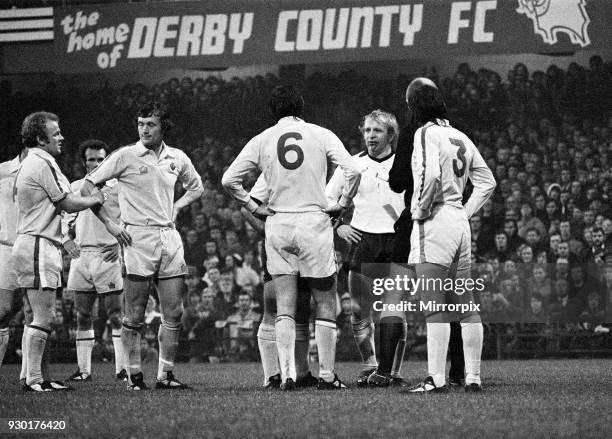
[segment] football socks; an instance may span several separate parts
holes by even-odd
[[[121,370],[125,368],[123,352],[123,348],[121,340],[121,328],[112,328],[112,339],[114,351],[115,365],[115,374],[120,374]]]
[[[427,323],[427,346],[428,368],[428,374],[433,380],[435,387],[443,387],[445,384],[445,375],[446,359],[450,334],[450,325],[447,323]]]
[[[352,325],[353,335],[362,358],[363,365],[363,369],[367,369],[376,368],[378,364],[376,358],[375,351],[374,330],[372,322],[369,319],[359,320],[354,319]]]
[[[294,318],[288,315],[277,315],[275,323],[276,341],[281,374],[282,382],[286,382],[289,377],[295,382],[297,379],[295,360],[295,342],[296,334],[295,330],[296,326]]]
[[[315,319],[315,339],[317,347],[319,360],[319,378],[331,383],[335,376],[334,372],[337,335],[336,323],[332,321],[323,319]]]
[[[483,343],[483,327],[481,323],[465,323],[461,322],[461,329],[463,341],[463,349],[465,354],[466,386],[473,384],[481,384],[480,373],[482,347]]]
[[[93,328],[85,331],[77,330],[76,335],[76,343],[77,361],[80,373],[91,375],[91,357],[95,341]]]
[[[268,379],[273,376],[280,374],[279,364],[275,333],[275,327],[267,323],[262,323],[259,327],[257,335],[258,345],[263,371],[264,377],[264,386],[268,384]]]
[[[158,331],[159,351],[159,356],[157,380],[166,380],[166,373],[173,370],[174,366],[174,362],[179,343],[181,324],[180,322],[170,322],[163,319]]]
[[[44,380],[43,379],[41,368],[42,359],[48,335],[50,331],[45,328],[32,324],[26,329],[27,333],[26,335],[27,355],[27,373],[26,384],[30,385],[40,383]]]
[[[1,366],[8,346],[9,336],[9,329],[8,327],[6,328],[1,328],[0,331],[0,366]]]

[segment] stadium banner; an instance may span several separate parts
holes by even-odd
[[[54,69],[63,73],[162,69],[175,67],[188,68],[209,68],[244,65],[317,63],[425,58],[429,56],[522,53],[566,53],[584,49],[600,50],[607,48],[612,40],[612,3],[608,0],[482,0],[475,1],[426,0],[305,0],[298,2],[286,0],[251,1],[245,0],[210,0],[203,2],[142,3],[59,7],[54,9]]]

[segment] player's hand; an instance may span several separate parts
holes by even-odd
[[[116,238],[120,245],[125,246],[131,245],[132,241],[131,237],[124,228],[114,223],[107,223],[107,229],[111,235],[112,235]]]
[[[80,247],[72,240],[67,240],[63,245],[64,248],[70,257],[70,258],[75,259],[79,257],[80,255]]]
[[[341,225],[337,230],[338,236],[344,240],[349,243],[357,243],[361,241],[361,232],[353,228],[349,225]]]
[[[256,210],[251,213],[256,216],[258,215],[263,216],[272,216],[276,213],[266,205],[262,204],[263,205],[259,205]]]
[[[103,261],[108,262],[114,262],[118,259],[119,255],[119,246],[116,244],[112,244],[110,245],[104,246],[101,251],[103,256]]]

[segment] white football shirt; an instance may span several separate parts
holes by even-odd
[[[251,171],[258,168],[262,171],[269,190],[269,207],[276,212],[298,212],[321,211],[328,207],[325,191],[328,160],[342,168],[346,182],[340,200],[342,206],[348,206],[359,186],[360,174],[358,168],[338,137],[329,130],[295,117],[284,117],[275,125],[267,129],[249,141],[225,173],[221,183],[241,204],[245,205],[252,201],[242,185],[243,178]]]
[[[416,130],[414,137],[414,148],[412,158],[412,170],[414,182],[414,190],[411,202],[411,212],[413,220],[429,218],[433,205],[441,203],[462,207],[463,192],[469,177],[475,189],[464,207],[468,218],[475,214],[492,194],[496,184],[492,173],[472,141],[463,133],[451,126],[447,120],[436,119],[436,123],[430,122]]]
[[[392,191],[389,186],[389,172],[394,163],[395,154],[391,153],[385,157],[374,158],[363,152],[353,157],[355,161],[360,167],[362,176],[358,191],[353,199],[354,210],[350,225],[363,232],[379,234],[388,233],[394,233],[394,225],[405,207],[404,198],[404,193],[397,193]],[[337,202],[342,190],[344,182],[341,171],[337,168],[329,182],[326,189],[329,204]]]

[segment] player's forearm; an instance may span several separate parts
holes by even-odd
[[[178,199],[175,203],[175,209],[179,210],[189,205],[201,197],[203,193],[203,189],[201,186],[200,188],[186,191],[183,196]]]
[[[96,216],[105,226],[109,232],[109,233],[113,234],[113,230],[114,231],[121,227],[113,220],[120,215],[113,215],[104,204],[99,206],[93,206],[91,210]],[[90,180],[85,180],[81,188],[81,195],[88,195],[96,189],[94,185]]]
[[[260,235],[264,235],[265,222],[258,219],[244,207],[240,209],[241,213],[246,222],[253,227],[253,229],[257,231]]]
[[[344,186],[344,177],[342,172],[340,168],[337,168],[332,177],[328,183],[326,187],[326,195],[328,202],[328,204],[332,205],[337,203],[342,193]]]
[[[344,177],[344,184],[342,190],[342,194],[338,203],[343,207],[348,207],[351,203],[353,198],[356,194],[359,188],[360,183],[361,179],[361,171],[352,163],[348,163],[342,166]]]
[[[465,207],[468,218],[471,218],[484,204],[492,195],[496,186],[496,182],[491,171],[487,167],[473,170],[471,177],[474,187],[472,194],[466,203]]]
[[[224,174],[221,181],[222,185],[227,192],[242,205],[246,207],[251,212],[257,207],[256,203],[252,202],[251,198],[244,188],[242,183],[244,178],[252,168],[249,163],[238,163],[236,160],[227,170]],[[253,204],[255,205],[253,209]]]
[[[77,212],[99,205],[104,201],[99,195],[82,196],[74,193],[70,193],[63,199],[58,203],[62,210],[66,212],[71,213]]]

